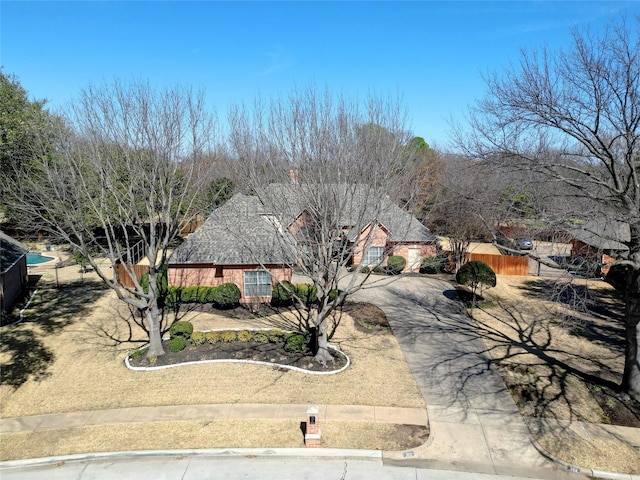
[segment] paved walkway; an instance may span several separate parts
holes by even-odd
[[[206,405],[192,405],[141,407],[64,413],[0,419],[0,433],[36,432],[46,430],[110,424],[196,420],[201,421],[249,419],[306,420],[307,405],[251,404],[208,404]],[[376,423],[428,425],[427,415],[424,409],[364,406],[330,405],[319,405],[319,422],[328,421],[362,421]]]

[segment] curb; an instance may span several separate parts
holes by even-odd
[[[238,448],[238,449],[150,450],[111,452],[80,454],[9,461],[0,462],[0,471],[15,468],[56,465],[56,464],[100,460],[151,457],[249,457],[314,457],[346,459],[359,459],[382,460],[382,451],[378,450],[350,449],[336,449],[284,448],[264,449]]]
[[[535,448],[538,450],[540,454],[555,464],[561,467],[565,470],[569,472],[585,475],[589,477],[597,479],[620,480],[640,480],[640,475],[627,474],[615,472],[610,472],[572,465],[554,456],[540,445],[531,432],[530,434],[530,439]]]

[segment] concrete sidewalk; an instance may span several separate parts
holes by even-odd
[[[141,407],[75,412],[0,419],[0,434],[37,431],[112,424],[157,422],[158,421],[203,421],[249,419],[296,420],[305,421],[308,405],[252,404],[209,404],[205,405],[192,405]],[[375,423],[407,424],[416,425],[428,425],[427,413],[424,409],[366,406],[332,405],[319,405],[319,421],[361,421]]]

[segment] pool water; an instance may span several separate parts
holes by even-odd
[[[54,258],[54,257],[45,256],[40,254],[41,253],[27,253],[27,265],[34,265],[43,263],[48,262],[55,259]]]

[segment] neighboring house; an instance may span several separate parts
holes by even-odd
[[[630,230],[628,224],[609,220],[601,220],[586,223],[581,227],[569,230],[572,256],[596,263],[601,269],[603,276],[608,273],[609,269],[606,265],[611,263],[617,259],[626,256],[629,250],[625,242],[630,242]]]
[[[171,286],[216,286],[227,282],[235,283],[241,290],[241,303],[270,301],[273,286],[276,282],[291,279],[299,248],[305,248],[297,234],[310,226],[310,216],[305,206],[305,201],[296,185],[273,184],[267,187],[269,196],[282,199],[280,212],[268,211],[258,197],[237,194],[225,204],[212,212],[200,229],[193,233],[174,251],[168,262],[168,281]],[[403,255],[407,261],[406,271],[418,271],[424,256],[436,256],[436,239],[427,228],[416,219],[386,199],[375,198],[377,217],[375,222],[357,221],[350,212],[360,212],[360,218],[366,218],[367,200],[355,190],[349,193],[349,208],[343,209],[343,218],[337,220],[345,239],[354,247],[352,263],[374,267],[385,264],[390,255]]]
[[[226,203],[212,212],[200,228],[189,236],[172,254],[168,262],[168,283],[173,286],[215,286],[225,283],[235,283],[240,289],[242,303],[265,302],[270,300],[273,285],[278,281],[286,280],[291,281],[292,275],[291,265],[295,258],[295,252],[286,249],[277,230],[273,226],[270,216],[266,214],[258,198],[237,193]]]
[[[13,305],[23,292],[28,283],[27,254],[29,250],[26,246],[2,232],[0,232],[0,312],[7,312]]]

